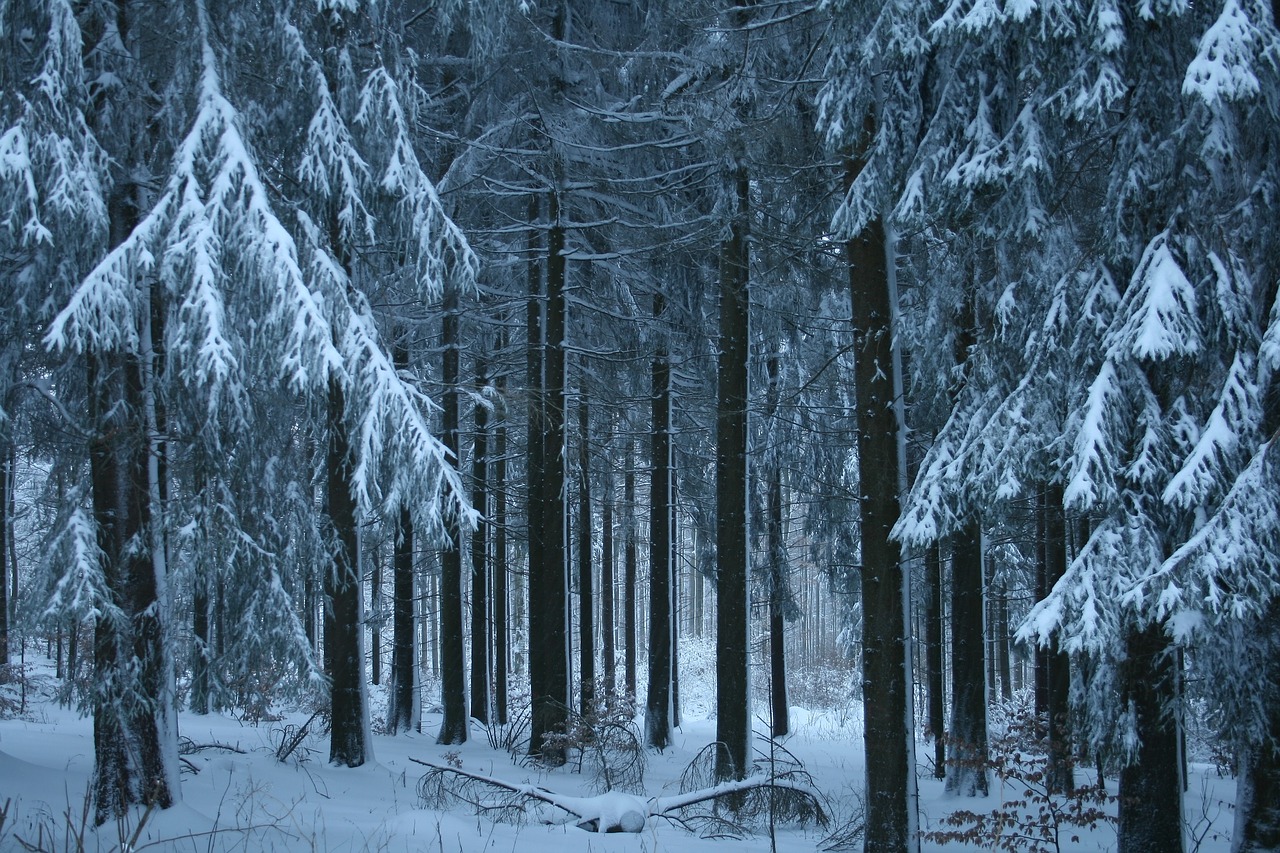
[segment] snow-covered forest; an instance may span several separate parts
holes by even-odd
[[[0,0],[0,850],[753,850],[1280,851],[1280,139],[1279,0]]]

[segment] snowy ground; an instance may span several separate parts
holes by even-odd
[[[587,794],[587,779],[570,768],[546,772],[514,762],[508,753],[490,748],[484,731],[477,727],[468,745],[442,748],[433,743],[439,717],[426,714],[423,734],[374,737],[375,762],[355,770],[327,767],[327,738],[313,734],[297,757],[281,764],[273,755],[286,725],[305,722],[306,714],[289,714],[283,721],[249,725],[222,715],[180,717],[181,735],[198,744],[219,744],[239,751],[208,747],[185,756],[181,805],[147,817],[139,833],[140,814],[97,831],[86,828],[84,795],[93,761],[92,725],[73,711],[36,697],[21,718],[0,720],[0,807],[8,801],[8,818],[0,833],[0,851],[24,849],[17,839],[57,852],[80,849],[75,834],[85,833],[84,850],[262,851],[402,851],[560,853],[623,851],[635,853],[771,850],[767,832],[742,840],[702,839],[665,820],[651,820],[640,834],[592,834],[570,825],[540,823],[536,817],[519,825],[495,823],[463,805],[443,812],[423,808],[415,788],[425,769],[409,759],[461,763],[462,768],[517,783],[529,782],[566,794]],[[838,825],[855,812],[863,773],[859,715],[834,711],[811,713],[797,708],[787,748],[806,764]],[[1215,853],[1228,852],[1235,784],[1208,766],[1194,766],[1185,808],[1190,830],[1188,852]],[[714,722],[705,713],[689,714],[671,750],[648,754],[645,779],[649,795],[673,795],[688,761],[714,736]],[[998,805],[1000,792],[985,800],[951,799],[923,768],[920,783],[922,827],[928,829],[958,807],[987,812]],[[815,828],[779,827],[775,849],[789,853],[823,850],[829,832]],[[1074,842],[1064,833],[1062,851],[1104,851],[1115,849],[1115,830],[1105,825]],[[991,849],[992,845],[926,844],[922,851]]]

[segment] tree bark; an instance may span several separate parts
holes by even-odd
[[[9,643],[10,628],[9,607],[9,600],[7,592],[7,574],[3,569],[4,557],[8,554],[9,512],[10,503],[9,496],[12,465],[12,455],[9,451],[8,441],[0,433],[0,667],[6,666],[10,660]]]
[[[629,445],[625,463],[624,488],[624,502],[630,521],[627,525],[624,545],[623,622],[624,644],[624,683],[627,701],[634,704],[637,694],[636,640],[637,636],[636,620],[638,572],[638,556],[634,520],[636,511],[635,494],[634,458]]]
[[[749,559],[747,429],[748,422],[749,296],[749,263],[748,225],[750,184],[747,169],[739,164],[734,171],[735,208],[728,238],[720,246],[719,297],[719,351],[717,377],[716,472],[717,594],[717,714],[716,741],[723,746],[717,757],[716,774],[721,779],[743,779],[750,755],[750,728],[747,576]]]
[[[789,707],[786,674],[785,635],[785,614],[791,595],[789,584],[784,528],[784,513],[782,471],[780,459],[779,436],[775,433],[770,440],[768,471],[768,493],[766,498],[768,563],[766,567],[769,598],[769,622],[771,733],[775,739],[789,734]],[[767,361],[768,384],[766,417],[772,421],[776,418],[780,394],[780,359],[775,349]]]
[[[489,523],[488,518],[488,411],[484,403],[477,403],[474,412],[474,430],[472,464],[472,507],[483,515],[471,537],[471,716],[485,725],[491,720],[491,706],[489,636],[490,631],[487,556]],[[483,393],[487,380],[487,367],[483,355],[477,355],[476,367],[478,392]]]
[[[1271,853],[1280,849],[1280,702],[1276,699],[1280,688],[1280,661],[1274,652],[1280,645],[1280,603],[1273,599],[1263,619],[1260,632],[1271,651],[1259,676],[1263,681],[1259,688],[1267,694],[1267,728],[1261,742],[1250,744],[1242,751],[1237,791],[1237,815],[1231,853]]]
[[[595,596],[593,586],[591,495],[590,480],[589,411],[585,389],[580,392],[579,417],[579,501],[578,568],[580,605],[579,638],[581,691],[581,715],[585,718],[594,717],[596,708],[595,685],[594,610]]]
[[[601,624],[600,639],[603,677],[604,698],[607,704],[614,698],[616,687],[615,625],[614,598],[614,527],[612,482],[606,478],[601,504],[602,524],[601,576],[599,594],[601,605],[600,620]]]
[[[672,734],[671,706],[672,700],[672,531],[671,527],[672,477],[670,387],[670,365],[665,345],[659,345],[651,364],[651,460],[648,682],[645,722],[645,744],[661,751],[670,745]],[[653,298],[653,314],[657,322],[665,312],[665,298],[656,291]]]
[[[968,797],[984,796],[988,793],[987,752],[987,730],[983,611],[983,559],[980,523],[971,519],[953,538],[952,573],[952,719],[950,734],[951,756],[946,779],[946,791]]]
[[[943,779],[946,775],[946,747],[942,599],[943,577],[943,566],[938,545],[934,543],[928,550],[925,560],[926,605],[925,620],[925,647],[927,663],[929,736],[933,739],[934,753],[934,778]]]
[[[335,375],[329,381],[327,468],[327,507],[333,534],[333,558],[324,577],[324,593],[327,600],[325,626],[325,660],[331,681],[330,764],[360,767],[369,759],[361,634],[362,617],[360,547],[352,480],[353,463],[345,416],[345,395],[339,379]]]
[[[1037,658],[1048,668],[1045,675],[1048,748],[1049,761],[1046,770],[1046,786],[1050,793],[1065,794],[1074,790],[1073,756],[1070,732],[1070,656],[1061,650],[1056,634],[1042,656]],[[1045,499],[1045,542],[1046,594],[1065,575],[1068,565],[1067,534],[1063,504],[1063,488],[1060,483],[1048,487]]]
[[[392,653],[390,671],[386,725],[387,731],[392,735],[416,728],[417,669],[415,664],[414,619],[414,564],[415,530],[412,514],[408,506],[402,503],[399,510],[393,552]],[[409,360],[408,346],[401,337],[394,346],[393,359],[398,370],[407,369]]]
[[[1131,709],[1138,747],[1120,774],[1117,836],[1119,853],[1179,853],[1183,850],[1182,797],[1177,725],[1172,710],[1176,698],[1174,654],[1162,625],[1157,623],[1140,630],[1130,626],[1125,635],[1125,658],[1120,667],[1121,706]]]
[[[565,228],[561,217],[558,191],[549,195],[547,262],[547,303],[542,364],[541,451],[541,481],[530,480],[530,490],[537,490],[536,500],[541,503],[539,530],[530,530],[531,560],[529,579],[529,667],[532,713],[529,751],[551,765],[560,765],[567,759],[561,746],[547,737],[565,733],[569,704],[569,636],[567,628],[568,595],[564,513],[565,457],[564,343],[566,310]],[[532,548],[534,538],[540,542],[536,563]],[[538,434],[531,432],[531,441],[537,441]]]
[[[508,721],[508,679],[509,657],[507,535],[507,429],[504,413],[495,430],[495,454],[493,472],[494,495],[493,506],[494,545],[493,550],[492,587],[494,694],[494,711],[498,725],[506,725]],[[500,371],[494,381],[497,401],[505,400],[505,375]],[[497,349],[500,353],[504,348],[504,338],[500,331]]]
[[[899,546],[888,534],[899,517],[898,423],[894,408],[895,369],[892,348],[892,306],[889,261],[891,249],[881,220],[874,220],[845,245],[853,312],[856,411],[858,420],[859,508],[862,539],[863,679],[867,787],[864,849],[870,853],[906,852],[915,842],[910,833],[910,724],[907,711],[909,676],[905,646],[904,577]],[[860,165],[850,161],[847,178],[851,183]]]
[[[388,692],[389,700],[386,727],[389,734],[413,730],[416,726],[416,675],[414,631],[414,525],[409,507],[400,506],[393,556],[393,627],[392,654]]]
[[[465,743],[468,738],[465,647],[462,590],[462,561],[461,520],[451,513],[446,519],[446,541],[441,557],[440,596],[440,662],[443,716],[437,739],[437,744],[450,745]],[[442,327],[443,369],[442,442],[453,460],[460,460],[460,434],[459,403],[460,355],[458,300],[456,288],[449,286],[445,290]]]

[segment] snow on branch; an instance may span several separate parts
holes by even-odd
[[[79,350],[138,347],[137,331],[143,315],[144,280],[159,275],[179,307],[169,346],[186,382],[205,387],[214,402],[224,387],[241,394],[240,339],[228,323],[228,282],[235,279],[244,301],[235,309],[250,317],[266,306],[266,325],[278,330],[279,359],[286,374],[298,388],[310,385],[340,363],[326,319],[299,266],[294,239],[278,218],[239,127],[239,114],[223,94],[214,54],[207,37],[209,26],[203,4],[198,4],[201,36],[201,75],[194,121],[174,155],[172,171],[160,196],[131,233],[87,276],[52,323],[45,339],[49,346]]]
[[[1273,28],[1269,33],[1258,25],[1238,0],[1225,0],[1220,15],[1201,37],[1195,58],[1188,64],[1181,91],[1186,96],[1198,96],[1210,104],[1220,101],[1238,101],[1254,97],[1260,93],[1260,84],[1253,66],[1265,58],[1274,68],[1280,55]],[[1254,5],[1253,15],[1266,14]]]
[[[1199,350],[1200,336],[1195,289],[1183,271],[1171,248],[1171,235],[1166,231],[1154,237],[1145,249],[1120,308],[1118,328],[1110,335],[1108,358],[1121,358],[1128,356],[1157,361],[1176,355],[1193,355]]]
[[[1164,490],[1162,499],[1165,503],[1185,509],[1191,509],[1205,501],[1215,487],[1221,485],[1233,466],[1237,452],[1255,431],[1262,418],[1260,390],[1254,381],[1255,359],[1247,352],[1238,352],[1234,358],[1219,399],[1190,454]]]

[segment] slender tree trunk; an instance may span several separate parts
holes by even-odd
[[[916,842],[910,831],[910,731],[904,600],[906,579],[898,544],[888,536],[899,515],[898,423],[894,408],[895,370],[892,346],[892,285],[888,263],[893,249],[878,218],[845,244],[853,311],[861,532],[862,536],[863,678],[867,788],[864,848],[868,853],[896,853],[909,850]],[[860,165],[850,160],[847,179],[852,182]]]
[[[465,645],[463,614],[461,520],[453,514],[446,521],[446,541],[441,557],[439,628],[440,632],[440,658],[443,716],[436,743],[444,745],[462,744],[468,739]],[[453,460],[460,460],[459,382],[460,378],[460,352],[458,302],[456,287],[446,287],[443,307],[442,336],[443,359],[442,442]]]
[[[569,704],[569,647],[564,502],[565,468],[564,344],[566,309],[565,229],[561,218],[558,191],[550,194],[547,258],[547,302],[542,379],[543,399],[541,423],[542,460],[541,482],[531,480],[530,489],[537,489],[536,500],[541,503],[539,531],[530,530],[531,558],[529,577],[529,667],[532,713],[529,751],[554,766],[565,762],[564,750],[546,738],[564,732]],[[540,541],[536,563],[532,547],[534,538]],[[531,432],[531,441],[536,441],[538,434]]]
[[[943,566],[938,545],[934,543],[928,550],[925,560],[926,605],[925,620],[925,646],[927,663],[929,736],[933,739],[934,751],[934,776],[939,779],[946,778],[946,747],[942,602]]]
[[[211,560],[197,558],[193,577],[193,624],[194,646],[192,658],[192,685],[189,705],[192,712],[198,715],[207,715],[210,711],[210,609],[208,575]]]
[[[382,631],[380,625],[383,607],[383,588],[382,551],[380,546],[373,555],[373,564],[370,575],[370,608],[373,618],[370,622],[370,682],[374,685],[380,685],[382,676]]]
[[[415,531],[411,509],[402,501],[398,514],[393,553],[392,651],[386,727],[390,735],[412,730],[417,724],[417,669],[415,664],[414,611],[414,563]],[[403,336],[394,346],[393,359],[398,370],[408,369],[409,352]]]
[[[629,444],[625,464],[624,487],[624,500],[629,520],[627,525],[624,546],[623,627],[624,639],[624,683],[627,701],[634,704],[637,694],[636,640],[637,636],[636,622],[638,571],[638,556],[634,520],[636,514],[634,460]]]
[[[398,514],[393,556],[392,653],[388,694],[387,731],[392,734],[413,730],[416,725],[416,677],[414,629],[414,526],[411,511],[402,505]]]
[[[494,706],[496,721],[500,726],[508,723],[508,678],[509,661],[507,534],[507,428],[504,414],[495,431],[493,525],[494,531],[492,600],[494,652]],[[505,400],[505,375],[500,371],[495,378],[495,396],[498,401]],[[500,331],[497,349],[500,353],[504,348],[504,340]]]
[[[1242,752],[1239,763],[1240,771],[1237,786],[1236,821],[1231,853],[1271,853],[1280,849],[1280,702],[1275,701],[1276,692],[1280,687],[1280,661],[1274,652],[1280,645],[1280,602],[1273,598],[1259,628],[1272,653],[1259,676],[1265,681],[1261,688],[1272,696],[1266,707],[1267,727],[1260,742],[1248,745]]]
[[[325,659],[331,681],[330,764],[360,767],[371,757],[368,743],[361,630],[362,618],[360,547],[352,479],[353,466],[345,416],[345,396],[339,378],[331,377],[329,387],[327,470],[327,496],[328,516],[333,528],[333,559],[324,578],[326,605],[325,634]]]
[[[671,505],[672,465],[670,394],[670,365],[666,348],[660,344],[651,363],[651,462],[648,684],[645,720],[645,744],[661,751],[671,744],[672,733],[671,707],[672,697],[672,555]],[[661,322],[665,309],[665,300],[661,292],[655,292],[653,306],[654,319]]]
[[[768,563],[766,567],[769,599],[769,635],[771,714],[771,733],[775,739],[789,734],[789,705],[787,688],[785,642],[785,610],[790,600],[790,594],[784,528],[783,484],[778,432],[770,436],[768,452],[768,489],[766,500]],[[765,417],[775,423],[780,397],[780,357],[775,349],[767,361],[768,386]]]
[[[589,429],[589,412],[585,389],[580,395],[579,418],[580,445],[579,450],[579,547],[578,562],[580,609],[579,637],[580,641],[581,715],[589,719],[595,712],[594,593],[593,585]]]
[[[1010,649],[1010,625],[1007,587],[1001,582],[996,597],[996,615],[995,624],[997,663],[997,668],[1000,684],[1000,694],[1003,701],[1008,702],[1012,700],[1012,691]]]
[[[3,562],[3,556],[8,553],[8,543],[10,507],[9,495],[12,467],[12,455],[9,451],[8,441],[0,434],[0,566]],[[9,603],[6,573],[0,569],[0,667],[6,666],[10,661],[9,640],[10,632]]]
[[[120,555],[127,537],[122,474],[113,437],[119,435],[118,425],[106,421],[114,409],[112,388],[119,385],[118,360],[89,354],[87,382],[89,418],[95,432],[89,443],[90,472],[93,509],[104,584],[111,598],[96,610],[94,641],[94,699],[93,704],[95,759],[93,790],[96,823],[100,825],[110,818],[122,816],[132,801],[132,790],[122,707],[121,680],[116,676],[124,664],[121,647],[126,639],[117,633],[125,620],[116,620],[107,608],[122,608]]]
[[[1074,789],[1073,754],[1070,733],[1070,656],[1061,650],[1056,635],[1044,651],[1043,661],[1047,669],[1045,680],[1049,764],[1046,768],[1046,786],[1051,793],[1066,794]],[[1045,544],[1046,594],[1065,575],[1068,563],[1067,532],[1063,507],[1063,488],[1060,483],[1049,486],[1045,499]]]
[[[1183,833],[1177,723],[1171,709],[1176,699],[1174,654],[1163,626],[1157,623],[1140,630],[1130,627],[1125,635],[1125,658],[1120,667],[1121,703],[1133,713],[1138,746],[1130,762],[1120,772],[1117,838],[1119,853],[1182,853]]]
[[[487,553],[488,543],[488,411],[485,403],[475,405],[472,469],[472,506],[484,516],[471,537],[471,716],[485,725],[491,720],[491,706],[489,636],[490,632]],[[476,367],[478,392],[483,393],[487,382],[487,368],[483,355],[477,355]]]
[[[980,523],[972,519],[953,537],[952,572],[952,695],[951,758],[946,779],[946,791],[968,797],[984,796],[988,793],[986,700],[983,615],[983,559]]]
[[[607,704],[612,700],[616,691],[616,680],[614,590],[614,530],[612,483],[606,477],[601,504],[602,526],[601,574],[599,595],[601,604],[600,613],[601,629],[600,633],[601,657],[603,673],[604,697]]]
[[[748,596],[747,583],[749,559],[747,429],[748,422],[749,294],[749,258],[748,229],[750,181],[745,166],[738,165],[734,172],[735,208],[728,239],[720,246],[719,344],[716,437],[717,626],[717,712],[716,741],[724,746],[717,757],[716,775],[723,780],[744,778],[749,760],[751,720],[749,696]]]

